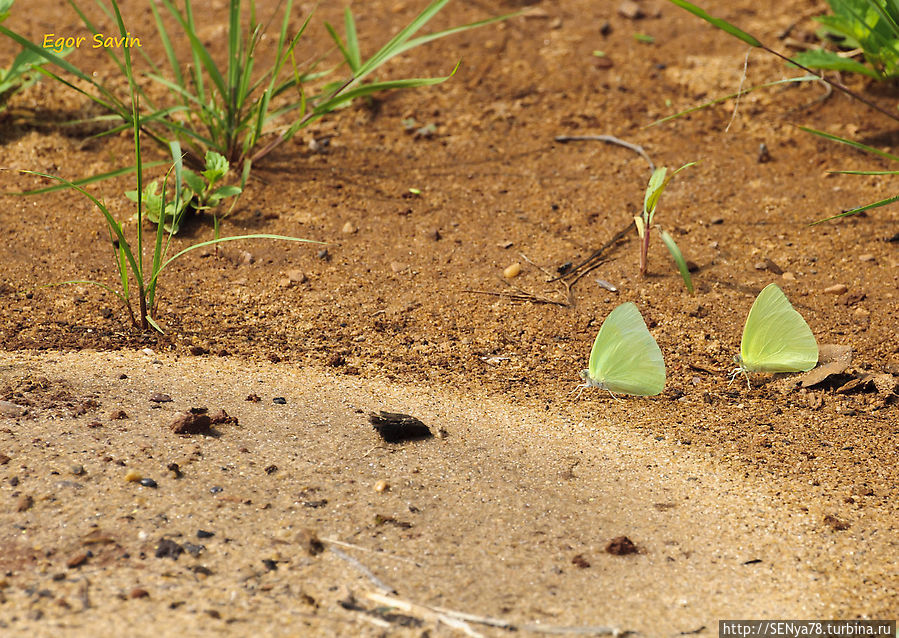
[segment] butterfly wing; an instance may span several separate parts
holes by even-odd
[[[742,368],[747,371],[766,372],[790,372],[807,371],[814,367],[818,360],[818,347],[811,330],[803,318],[793,307],[781,289],[775,284],[769,284],[758,296],[750,310],[744,329],[741,342]]]
[[[657,343],[650,333],[636,305],[630,302],[619,305],[611,312],[602,325],[592,348],[589,362],[588,381],[610,391],[635,395],[648,396],[659,394],[665,386],[665,368],[662,354]]]

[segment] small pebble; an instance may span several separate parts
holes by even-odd
[[[153,488],[157,488],[158,486],[157,482],[150,478],[143,478],[138,482],[143,486]]]
[[[128,482],[140,482],[143,478],[140,473],[133,469],[129,469],[125,476],[125,480]]]
[[[172,558],[173,560],[177,560],[178,556],[184,552],[184,548],[173,540],[165,538],[161,538],[158,544],[155,553],[155,558]]]
[[[845,284],[835,284],[828,287],[822,291],[826,294],[839,295],[847,292],[848,288]]]
[[[213,532],[200,529],[196,533],[197,538],[204,539],[213,537],[216,534]]]
[[[619,556],[638,553],[638,549],[634,543],[626,536],[620,536],[612,539],[606,546],[605,551],[610,554]]]
[[[387,480],[381,479],[376,482],[374,486],[375,491],[380,492],[385,492],[390,490],[390,486]]]
[[[307,276],[303,270],[297,269],[292,269],[287,271],[286,275],[288,280],[289,280],[290,284],[299,284],[304,283],[308,280]]]
[[[323,552],[325,547],[321,540],[318,537],[315,531],[310,529],[303,529],[297,536],[297,542],[310,556],[314,556]]]
[[[875,257],[873,254],[867,253],[858,256],[858,259],[863,262],[871,262],[875,261]]]
[[[618,7],[618,13],[624,17],[633,20],[635,20],[643,18],[645,14],[639,5],[632,0],[624,0]]]
[[[319,249],[316,254],[317,258],[323,261],[330,261],[331,256],[327,248]]]
[[[196,558],[206,549],[204,545],[199,545],[188,542],[183,543],[183,548],[187,553]]]
[[[172,402],[172,398],[168,395],[163,393],[155,393],[149,397],[150,402],[163,403]]]
[[[70,470],[72,474],[77,476],[82,475],[85,473],[84,469],[82,465],[74,465],[70,467]]]
[[[201,356],[209,353],[208,349],[201,346],[195,345],[191,345],[188,349],[192,356]]]
[[[109,418],[111,420],[121,420],[129,418],[127,414],[124,410],[119,409],[114,411],[110,413]]]
[[[71,569],[78,567],[86,563],[89,558],[93,555],[89,550],[85,550],[77,553],[71,556],[66,562],[66,566]]]
[[[347,221],[342,228],[341,232],[344,234],[351,234],[356,233],[358,229],[351,221]]]
[[[503,274],[506,279],[511,279],[517,276],[521,273],[521,264],[517,262],[510,265],[504,269]]]
[[[22,495],[18,500],[16,506],[16,512],[23,512],[29,510],[33,506],[34,502],[33,498],[29,495]]]
[[[214,487],[210,488],[210,493],[215,494],[221,493],[224,489],[220,486],[212,486]]]
[[[149,598],[149,592],[142,588],[135,588],[130,591],[129,596],[130,600],[131,599]]]
[[[207,434],[211,432],[212,418],[204,412],[189,410],[191,411],[180,412],[175,415],[169,426],[173,433],[181,435],[202,434]]]
[[[287,402],[286,398],[282,397],[275,397],[274,396],[273,401],[274,404],[283,405],[287,404]]]
[[[786,271],[788,272],[785,272],[781,275],[782,279],[786,280],[787,281],[794,281],[796,280],[796,276],[792,272]]]
[[[273,571],[277,570],[277,561],[272,559],[261,559],[263,564],[268,571]]]

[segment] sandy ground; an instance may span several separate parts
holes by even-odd
[[[539,628],[610,627],[650,636],[715,635],[719,618],[880,618],[897,609],[897,540],[894,511],[876,507],[849,525],[825,516],[830,503],[803,484],[748,475],[691,448],[632,427],[649,404],[629,398],[624,408],[593,392],[572,407],[537,406],[422,387],[325,374],[287,364],[250,363],[229,357],[167,358],[148,351],[0,353],[0,382],[28,412],[0,419],[2,510],[0,517],[0,628],[15,636],[310,635],[464,635],[421,608],[393,612],[365,597],[369,592],[512,622],[526,636]],[[381,409],[417,416],[438,436],[394,445],[382,443],[366,416]],[[194,407],[222,408],[239,423],[216,425],[212,435],[177,436],[167,427],[176,412]],[[620,535],[634,541],[638,554],[612,555],[606,545]],[[470,631],[501,636],[513,631],[469,621]],[[130,470],[157,481],[156,489],[125,480]],[[316,554],[313,536],[321,540],[325,550]],[[163,392],[172,402],[151,401]],[[215,535],[198,539],[198,529]],[[176,462],[181,478],[167,467]]]

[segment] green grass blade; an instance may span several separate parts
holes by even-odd
[[[379,66],[391,58],[417,47],[435,40],[497,22],[519,15],[521,12],[514,13],[498,16],[451,28],[438,32],[418,37],[396,45],[384,58],[379,61],[378,66]]]
[[[853,215],[867,210],[884,206],[899,201],[899,196],[894,196],[873,203],[849,210],[839,214],[813,222],[809,225],[811,226],[844,217]]]
[[[164,330],[162,329],[153,317],[148,315],[146,318],[147,323],[157,331],[161,334],[165,334]]]
[[[456,66],[448,76],[429,78],[416,78],[370,83],[340,92],[324,102],[315,105],[312,112],[316,118],[331,111],[342,103],[377,92],[394,89],[405,89],[439,84],[446,81],[454,75],[459,66],[458,62]]]
[[[203,102],[207,100],[202,70],[205,69],[221,96],[227,96],[228,92],[225,80],[207,49],[197,35],[193,16],[191,0],[185,1],[185,15],[176,9],[170,0],[161,0],[174,18],[178,22],[189,41],[194,62],[193,77],[198,99]]]
[[[662,240],[671,255],[672,258],[677,266],[689,294],[693,294],[694,290],[692,280],[687,263],[682,254],[675,241],[667,231],[661,230],[660,232]]]
[[[22,173],[34,175],[58,181],[79,192],[89,199],[100,211],[106,220],[108,225],[114,232],[119,242],[121,247],[126,249],[126,256],[131,267],[139,281],[139,274],[136,262],[133,253],[128,247],[128,243],[121,230],[120,226],[105,205],[82,187],[64,178],[57,176],[40,172],[21,169],[15,169]]]
[[[117,107],[116,109],[105,103],[97,100],[101,105],[115,112],[127,111],[122,102],[90,76],[79,69],[59,55],[32,42],[5,27],[0,24],[0,33],[12,39],[25,49],[32,51],[48,62],[68,72],[96,88],[109,102]],[[63,80],[57,76],[53,75],[54,79],[58,79],[71,87],[76,88],[70,83]],[[82,90],[80,91],[86,95],[92,95]]]
[[[91,176],[69,182],[65,181],[61,184],[28,191],[18,192],[12,192],[7,194],[21,196],[28,196],[47,193],[72,188],[72,186],[81,186],[108,179],[130,174],[136,170],[136,166],[130,166],[105,173]],[[162,161],[155,161],[143,165],[147,167],[155,167],[166,163]]]
[[[875,176],[884,175],[899,175],[899,170],[889,171],[863,170],[832,170],[827,173],[837,174],[858,175],[871,175]]]
[[[380,66],[389,59],[397,54],[401,46],[407,41],[447,4],[450,0],[435,0],[422,11],[412,22],[399,32],[368,60],[362,64],[355,75],[354,80],[360,80]]]
[[[699,7],[685,0],[668,0],[674,4],[686,10],[716,27],[737,38],[749,45],[753,47],[763,47],[762,43],[753,36],[724,20],[710,15]]]
[[[648,128],[654,126],[679,118],[683,116],[753,92],[757,90],[766,88],[782,84],[796,82],[819,81],[822,79],[816,75],[808,74],[806,75],[773,81],[762,84],[731,94],[724,96],[665,117],[652,122],[643,128]]]
[[[158,33],[168,61],[170,69],[177,85],[183,88],[185,84],[181,70],[179,61],[176,55],[167,30],[155,2],[150,2],[149,4],[154,17]],[[154,70],[158,76],[158,70]]]
[[[808,127],[800,126],[799,128],[804,131],[820,137],[846,145],[863,151],[868,152],[893,161],[899,161],[899,156],[894,155],[873,147],[854,141],[850,140],[828,133]]]
[[[361,66],[361,55],[359,47],[357,31],[352,13],[349,7],[346,7],[344,16],[346,39],[346,50],[348,54],[347,59],[354,74]]]
[[[324,245],[326,242],[273,234],[250,234],[220,238],[194,244],[180,251],[163,263],[155,274],[154,278],[158,276],[161,271],[172,262],[188,252],[207,246],[230,241],[254,239],[267,239],[317,244]]]

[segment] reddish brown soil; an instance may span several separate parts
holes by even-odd
[[[812,83],[760,91],[715,107],[647,129],[659,117],[738,90],[747,47],[661,0],[641,0],[647,17],[635,21],[619,15],[616,2],[459,2],[433,20],[436,29],[531,5],[524,16],[435,43],[390,63],[383,76],[445,75],[461,59],[456,77],[434,88],[383,95],[323,119],[263,160],[222,233],[277,233],[327,242],[327,259],[316,245],[255,241],[190,253],[163,272],[156,316],[166,335],[136,331],[116,298],[88,284],[45,288],[44,284],[87,278],[115,286],[116,275],[102,218],[86,199],[72,192],[0,199],[0,342],[4,351],[131,351],[147,348],[177,358],[204,351],[213,368],[217,357],[313,369],[353,379],[440,388],[553,414],[573,409],[594,423],[635,427],[645,440],[701,455],[708,470],[768,483],[782,501],[770,503],[780,517],[809,508],[827,534],[847,534],[840,551],[869,552],[884,560],[839,580],[837,563],[819,567],[837,581],[828,611],[855,618],[899,610],[896,575],[899,486],[896,396],[866,380],[870,374],[899,375],[897,214],[894,206],[811,227],[810,222],[895,194],[891,177],[836,176],[827,169],[890,169],[892,164],[806,134],[797,125],[811,126],[895,152],[897,124],[838,93],[821,102],[825,89]],[[87,141],[85,127],[63,128],[58,123],[97,111],[80,95],[47,80],[16,96],[0,122],[4,167],[56,173],[70,179],[114,169],[129,161],[128,136]],[[848,371],[809,389],[765,376],[729,386],[727,377],[752,298],[769,282],[778,282],[822,343],[851,345],[855,357]],[[599,392],[570,397],[602,319],[621,301],[636,301],[665,355],[669,382],[661,397],[615,401]],[[567,262],[577,264],[603,245],[640,210],[649,170],[643,158],[624,148],[599,142],[556,143],[555,135],[608,134],[643,146],[657,166],[699,163],[679,174],[663,197],[657,217],[695,266],[695,294],[689,296],[658,237],[653,236],[648,277],[638,278],[635,232],[607,250],[605,262],[570,288],[570,294],[545,276]],[[810,7],[808,1],[741,2],[708,5],[708,9],[784,49],[778,35]],[[373,51],[425,3],[376,1],[355,7],[364,52]],[[64,3],[45,1],[17,5],[7,25],[32,37],[79,31],[77,18]],[[794,71],[754,50],[749,58],[746,87],[789,76]],[[320,6],[304,44],[310,55],[329,49],[322,21],[339,22],[341,6]],[[91,187],[121,220],[133,213],[122,192],[134,185],[122,178]],[[843,81],[894,112],[897,91],[850,77]],[[173,251],[212,237],[211,219],[203,218],[175,238]],[[97,51],[78,50],[70,59],[111,79],[117,72]],[[223,3],[204,31],[214,52],[223,51],[226,15]],[[3,170],[0,191],[17,191],[38,183]],[[437,126],[433,137],[416,137],[402,125],[406,118]],[[131,30],[153,33],[149,14],[139,13]],[[310,139],[330,138],[328,152],[310,151]],[[799,41],[815,27],[805,19],[791,33]],[[502,270],[518,261],[522,275],[505,281]],[[826,514],[851,523],[846,531],[827,523]],[[615,284],[618,294],[597,286],[596,277]],[[653,45],[634,40],[637,32],[654,36]],[[529,302],[508,296],[520,290],[533,294]],[[0,61],[14,49],[3,40]],[[161,55],[148,36],[147,53]],[[771,155],[760,162],[760,143]]]

